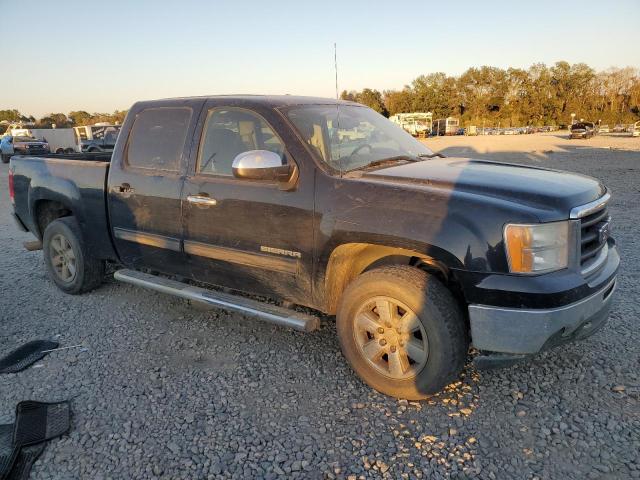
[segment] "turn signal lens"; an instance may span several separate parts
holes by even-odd
[[[515,224],[505,225],[504,234],[505,247],[507,254],[510,272],[529,274],[547,272],[568,267],[568,247],[569,225],[567,221],[542,224],[523,225]]]

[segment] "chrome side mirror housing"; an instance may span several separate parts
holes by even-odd
[[[294,169],[291,165],[283,164],[283,160],[281,156],[274,152],[266,150],[252,150],[241,153],[234,158],[232,165],[233,175],[237,178],[256,180],[269,180],[283,182],[287,182],[291,179]]]

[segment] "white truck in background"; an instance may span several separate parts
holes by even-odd
[[[414,137],[426,137],[431,133],[432,127],[432,118],[433,114],[430,112],[415,112],[411,113],[398,113],[389,117],[390,121],[398,125]]]

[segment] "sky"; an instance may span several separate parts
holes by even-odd
[[[419,75],[438,71],[457,76],[471,66],[523,67],[539,62],[551,64],[559,60],[584,62],[598,70],[624,66],[640,67],[640,0],[482,1],[411,2],[401,1],[252,1],[140,0],[99,2],[66,0],[0,0],[0,37],[3,43],[0,64],[0,109],[15,108],[36,118],[48,113],[81,110],[103,112],[126,109],[137,100],[180,96],[243,93],[309,95],[335,98],[334,41],[337,45],[339,89],[400,89]]]

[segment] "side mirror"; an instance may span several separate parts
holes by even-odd
[[[287,182],[291,179],[294,169],[291,165],[284,165],[281,156],[271,151],[265,150],[250,150],[242,153],[236,156],[232,164],[233,175],[238,178],[257,180],[269,180],[283,182]]]

